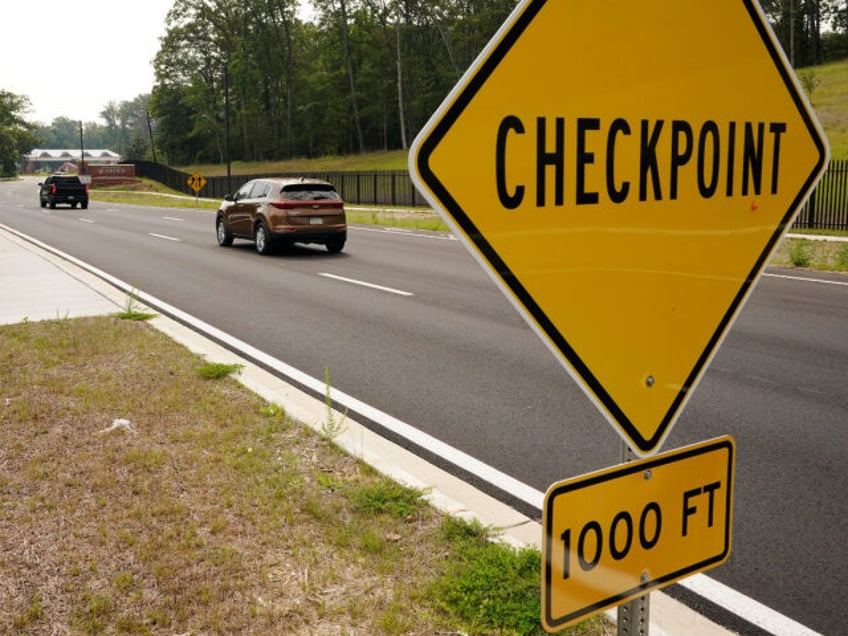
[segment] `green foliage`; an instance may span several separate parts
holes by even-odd
[[[452,548],[444,574],[434,585],[434,592],[448,611],[458,614],[474,632],[513,634],[544,634],[540,622],[540,590],[541,554],[535,549],[517,550],[489,540],[487,533],[478,522],[470,523],[447,517],[443,524],[444,535]]]
[[[811,262],[811,245],[809,241],[804,240],[800,240],[793,243],[790,250],[790,261],[794,267],[809,267]]]
[[[381,513],[402,519],[407,518],[426,506],[423,493],[419,490],[402,486],[390,479],[383,477],[368,485],[354,490],[350,496],[354,508],[362,512]]]
[[[337,418],[334,411],[331,393],[331,388],[329,367],[325,366],[324,375],[325,373],[325,403],[327,416],[325,421],[321,424],[321,435],[328,440],[333,440],[346,431],[345,423],[349,412],[346,408],[341,418]]]
[[[171,163],[222,162],[227,145],[233,161],[244,161],[357,153],[365,151],[404,148],[514,8],[514,0],[438,0],[434,2],[356,2],[352,0],[319,0],[314,2],[315,22],[304,22],[297,16],[297,0],[240,0],[208,0],[202,3],[178,0],[167,18],[165,37],[154,61],[156,81],[151,100],[158,140]],[[230,139],[225,138],[229,118]]]
[[[844,271],[848,271],[848,245],[842,245],[837,251],[834,257],[835,266],[837,270]]]
[[[101,122],[83,122],[84,144],[86,148],[109,148],[131,159],[152,159],[152,150],[150,146],[150,130],[148,126],[148,113],[150,109],[150,94],[141,94],[131,100],[118,102],[112,101],[108,102],[100,113]],[[35,130],[42,146],[48,148],[80,148],[80,122],[66,117],[58,117],[49,123],[39,123]]]
[[[796,0],[761,0],[762,7],[781,45],[795,68],[819,64],[827,60],[837,59],[844,42],[846,32],[848,13],[844,0],[820,0],[816,2],[808,2]],[[838,36],[835,40],[830,37],[824,37],[825,32]]]
[[[811,103],[813,102],[813,94],[815,90],[821,82],[814,68],[809,68],[797,73],[799,80]]]
[[[233,364],[206,362],[203,366],[199,368],[197,372],[199,376],[208,379],[220,379],[231,375],[240,373],[244,366],[240,364]]]
[[[15,616],[13,620],[13,625],[16,629],[21,630],[38,622],[44,618],[44,612],[41,599],[38,594],[33,594],[28,605],[23,611]]]
[[[36,145],[37,139],[34,126],[23,119],[23,114],[29,109],[30,103],[28,98],[0,89],[0,177],[13,177],[17,175],[17,165],[21,155],[29,151]]]
[[[128,293],[126,303],[123,311],[115,315],[121,319],[136,321],[146,321],[156,317],[156,314],[139,311],[139,308],[136,289],[133,289]]]

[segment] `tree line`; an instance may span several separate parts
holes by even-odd
[[[40,141],[39,146],[46,148],[79,148],[82,142],[86,149],[109,149],[127,157],[140,159],[149,156],[151,147],[150,141],[152,126],[149,110],[150,94],[142,94],[131,100],[119,102],[111,101],[100,112],[101,122],[85,122],[83,126],[83,139],[80,138],[80,122],[66,117],[57,117],[49,124],[36,124],[34,131]]]
[[[167,18],[167,32],[155,61],[156,79],[150,106],[156,117],[158,142],[171,163],[223,162],[227,155],[236,160],[251,161],[405,148],[515,7],[516,0],[313,0],[316,20],[304,23],[297,16],[297,0],[177,0]],[[763,7],[786,51],[791,51],[796,66],[809,66],[847,54],[848,4],[845,0],[766,0]],[[839,34],[830,36],[830,24]]]
[[[150,105],[156,118],[158,143],[171,163],[221,162],[228,153],[232,159],[250,161],[404,148],[516,5],[510,0],[313,0],[314,19],[306,22],[298,17],[298,0],[176,0],[167,18],[167,30],[154,63],[156,78]]]
[[[152,159],[154,147],[160,162],[178,165],[232,161],[255,161],[404,149],[514,8],[516,0],[313,0],[314,15],[308,22],[299,17],[297,0],[175,0],[166,20],[166,31],[154,61],[155,83],[151,91],[128,102],[109,102],[101,113],[102,122],[85,124],[85,147],[113,149],[128,157]],[[761,0],[762,7],[785,51],[797,69],[848,57],[848,0]],[[28,129],[48,147],[77,147],[79,123],[60,117],[51,124]]]

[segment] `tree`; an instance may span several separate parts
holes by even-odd
[[[356,133],[357,149],[360,153],[365,151],[365,145],[360,114],[359,103],[356,86],[352,48],[350,39],[349,8],[348,0],[317,0],[316,7],[323,15],[323,19],[333,28],[338,29],[341,39],[343,59],[343,64],[347,75],[351,112]]]
[[[47,148],[75,148],[79,146],[79,122],[70,119],[66,117],[56,117],[49,126],[39,127],[38,133],[42,140],[42,144]]]
[[[768,19],[791,63],[794,68],[818,65],[826,60],[843,58],[847,52],[845,47],[848,27],[848,2],[844,0],[763,0],[761,4]]]
[[[17,167],[21,156],[34,148],[38,143],[38,138],[35,134],[36,126],[24,120],[23,115],[30,110],[30,102],[27,97],[15,94],[4,90],[0,90],[0,177],[13,177],[17,175]]]

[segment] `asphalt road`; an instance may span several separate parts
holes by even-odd
[[[215,244],[212,212],[92,203],[88,210],[40,210],[33,181],[0,184],[0,222],[70,254],[238,338],[318,379],[328,367],[332,385],[543,492],[552,482],[616,464],[620,453],[620,439],[458,241],[443,235],[353,227],[344,253],[332,256],[321,248],[304,247],[266,258],[256,254],[251,243],[238,241],[226,250]],[[763,277],[666,442],[664,450],[730,433],[737,441],[733,552],[728,562],[707,575],[822,634],[845,633],[840,602],[848,582],[848,505],[845,494],[848,489],[848,275],[771,270]]]

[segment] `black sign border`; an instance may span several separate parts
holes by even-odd
[[[434,151],[513,46],[545,5],[548,0],[532,0],[516,19],[450,106],[421,145],[416,159],[416,168],[420,177],[514,295],[576,372],[634,445],[645,454],[655,451],[676,418],[683,402],[701,374],[765,266],[767,259],[800,208],[804,198],[823,169],[827,153],[823,142],[770,34],[752,0],[742,1],[819,152],[819,158],[800,191],[793,199],[775,231],[744,281],[653,435],[645,438],[601,384],[586,364],[550,320],[492,247],[430,167],[429,161]]]

